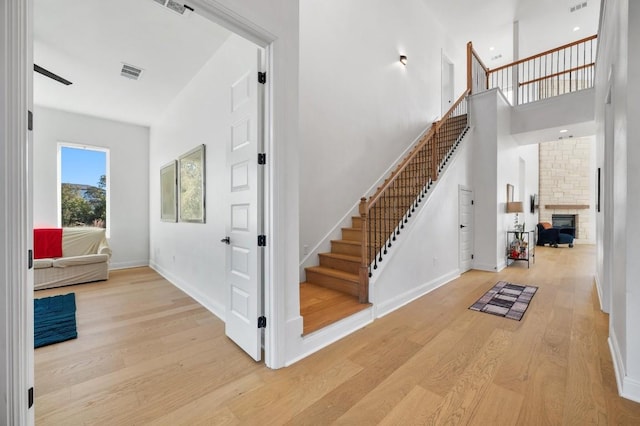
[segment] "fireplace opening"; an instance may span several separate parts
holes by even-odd
[[[552,226],[555,228],[559,228],[563,229],[563,233],[571,234],[576,238],[578,237],[577,233],[577,229],[578,215],[572,214],[552,214]]]

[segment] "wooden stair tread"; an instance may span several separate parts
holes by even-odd
[[[344,254],[328,252],[326,253],[320,253],[319,256],[323,256],[328,257],[339,259],[347,261],[360,263],[361,261],[361,257],[359,256],[353,256]]]
[[[342,240],[331,240],[331,242],[341,243],[351,245],[355,245],[360,246],[361,244],[361,242],[360,241],[348,240],[344,240],[340,239]]]
[[[353,296],[307,282],[300,283],[300,295],[301,300],[300,313],[303,318],[303,336],[341,320],[370,307],[370,303],[360,304],[357,297]]]
[[[306,270],[333,277],[356,283],[359,283],[359,275],[355,274],[352,274],[342,271],[336,269],[319,266],[313,266],[305,268]]]

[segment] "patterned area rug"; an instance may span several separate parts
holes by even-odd
[[[524,286],[510,283],[503,281],[499,281],[494,287],[487,292],[476,302],[468,309],[476,311],[488,313],[520,321],[527,309],[531,300],[539,287],[531,286]]]
[[[70,294],[34,299],[34,344],[35,348],[77,338],[75,293]]]

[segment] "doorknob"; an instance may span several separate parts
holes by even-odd
[[[467,226],[460,224],[460,228],[464,228]]]
[[[229,238],[228,236],[220,240],[222,242],[228,245],[230,244],[230,236]]]

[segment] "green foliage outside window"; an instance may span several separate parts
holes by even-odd
[[[62,183],[61,186],[61,201],[62,227],[92,226],[106,228],[106,176],[102,174],[96,186]]]

